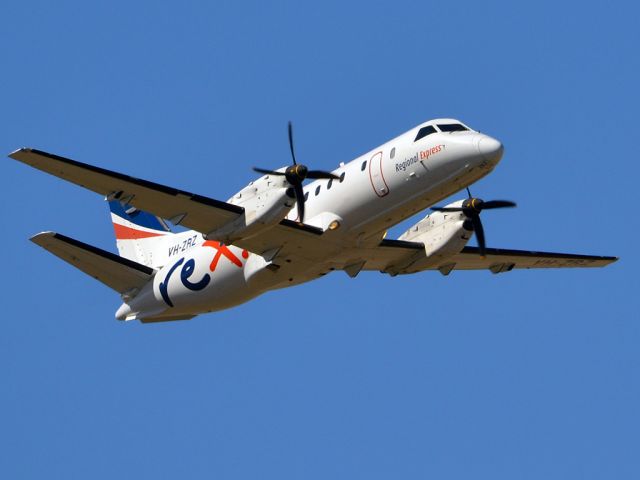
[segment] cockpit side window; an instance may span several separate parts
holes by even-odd
[[[437,132],[435,128],[431,125],[429,125],[424,127],[419,130],[414,141],[415,142],[429,135]]]
[[[438,128],[443,132],[469,131],[467,130],[470,130],[464,126],[460,124],[438,124]]]

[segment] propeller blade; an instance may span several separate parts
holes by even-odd
[[[285,172],[274,171],[272,170],[264,169],[257,167],[253,167],[253,170],[259,173],[274,175],[285,176]]]
[[[305,202],[303,188],[301,183],[298,183],[293,186],[295,194],[298,211],[298,216],[300,223],[304,223],[304,208],[305,210],[304,204]]]
[[[288,123],[288,132],[289,144],[294,165],[297,165],[296,159],[295,157],[293,140],[292,123],[290,120]]]
[[[321,171],[317,170],[312,170],[307,172],[306,178],[313,179],[332,179],[339,180],[340,177],[330,172]]]
[[[501,208],[516,207],[516,203],[512,202],[513,201],[499,200],[491,200],[493,201],[489,201],[483,202],[483,203],[481,207],[483,210],[486,209],[492,209]]]
[[[483,226],[479,215],[471,215],[471,219],[474,230],[478,243],[480,254],[483,258],[485,255],[486,247],[486,243]]]

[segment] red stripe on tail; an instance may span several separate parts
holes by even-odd
[[[163,233],[157,233],[144,231],[135,229],[114,223],[114,228],[116,239],[120,240],[137,239],[148,238],[152,237],[163,236]]]

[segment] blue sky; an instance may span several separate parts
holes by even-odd
[[[49,229],[116,251],[106,205],[98,196],[7,159],[2,163],[4,236],[3,313],[0,325],[0,473],[3,478],[398,478],[489,479],[639,478],[640,415],[637,233],[639,36],[638,7],[629,2],[180,2],[6,2],[3,9],[0,143],[4,152],[30,146],[224,200],[254,178],[250,166],[278,167],[289,162],[285,122],[295,122],[297,157],[314,168],[331,169],[429,118],[449,115],[502,140],[507,151],[496,172],[471,187],[477,197],[515,199],[518,209],[488,212],[483,216],[489,246],[621,256],[619,263],[602,270],[524,271],[495,276],[487,272],[418,275],[394,278],[368,272],[353,280],[339,272],[294,289],[270,293],[238,308],[183,322],[154,325],[116,323],[117,295],[27,241],[30,234]],[[399,235],[415,218],[391,232]]]

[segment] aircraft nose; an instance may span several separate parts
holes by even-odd
[[[491,137],[485,135],[479,140],[477,145],[479,153],[488,161],[494,165],[498,163],[502,157],[504,148],[501,142]]]

